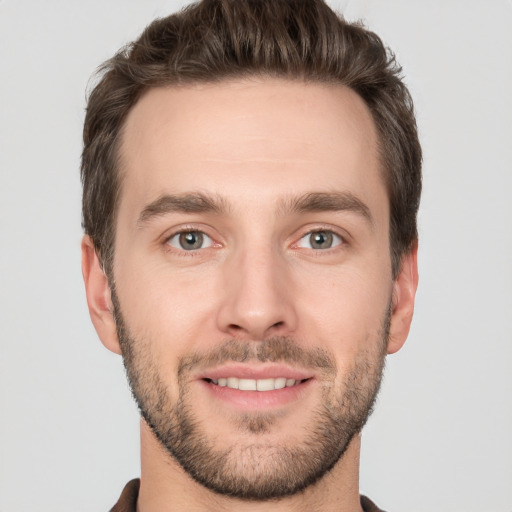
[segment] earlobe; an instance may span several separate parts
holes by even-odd
[[[397,352],[404,344],[408,335],[413,316],[415,298],[418,282],[417,251],[418,247],[416,243],[410,252],[403,256],[400,273],[394,283],[393,288],[392,309],[391,316],[390,333],[387,351],[388,355]]]
[[[81,246],[82,258],[82,271],[86,292],[88,307],[91,319],[98,335],[105,347],[117,354],[121,354],[121,350],[117,334],[113,311],[109,284],[100,262],[93,243],[89,236],[85,235],[82,240]]]

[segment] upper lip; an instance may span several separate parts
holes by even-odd
[[[305,380],[314,377],[313,372],[288,366],[281,364],[273,364],[262,363],[253,365],[238,363],[231,363],[203,371],[198,375],[198,379],[210,379],[215,380],[220,378],[235,377],[243,379],[255,379],[253,380],[285,377],[286,379]]]

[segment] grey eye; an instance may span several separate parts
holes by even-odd
[[[210,237],[204,233],[197,231],[188,231],[179,233],[170,238],[168,242],[171,246],[181,250],[190,251],[201,249],[212,246],[212,241]]]
[[[331,231],[326,230],[317,231],[311,232],[306,235],[300,239],[298,246],[300,247],[313,249],[318,250],[324,250],[332,248],[337,246],[341,244],[342,240],[340,236],[336,234]]]

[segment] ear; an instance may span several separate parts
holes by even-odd
[[[93,324],[100,339],[106,348],[117,354],[121,354],[121,350],[117,334],[114,316],[109,283],[99,260],[93,243],[89,236],[85,235],[82,240],[81,246],[82,258],[82,272],[84,281],[89,312]]]
[[[391,318],[389,342],[388,341],[387,353],[390,354],[397,352],[404,344],[408,335],[413,316],[415,296],[418,284],[417,249],[418,249],[417,242],[409,253],[403,256],[401,264],[401,269],[399,274],[393,285],[392,312]]]

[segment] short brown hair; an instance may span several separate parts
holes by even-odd
[[[118,150],[124,122],[129,111],[148,88],[169,85],[183,85],[200,82],[210,82],[252,75],[298,79],[314,82],[340,84],[351,88],[364,100],[372,115],[379,134],[379,147],[390,204],[390,244],[393,277],[398,276],[402,256],[411,250],[417,239],[416,217],[421,193],[421,149],[418,138],[412,100],[401,76],[401,69],[394,56],[383,44],[379,37],[359,24],[349,23],[335,13],[321,0],[203,0],[165,18],[156,20],[147,27],[138,39],[121,50],[100,68],[100,79],[89,96],[83,134],[84,145],[81,168],[83,188],[83,228],[93,241],[107,275],[111,275],[115,236],[116,212],[120,190],[120,179],[118,173]]]

